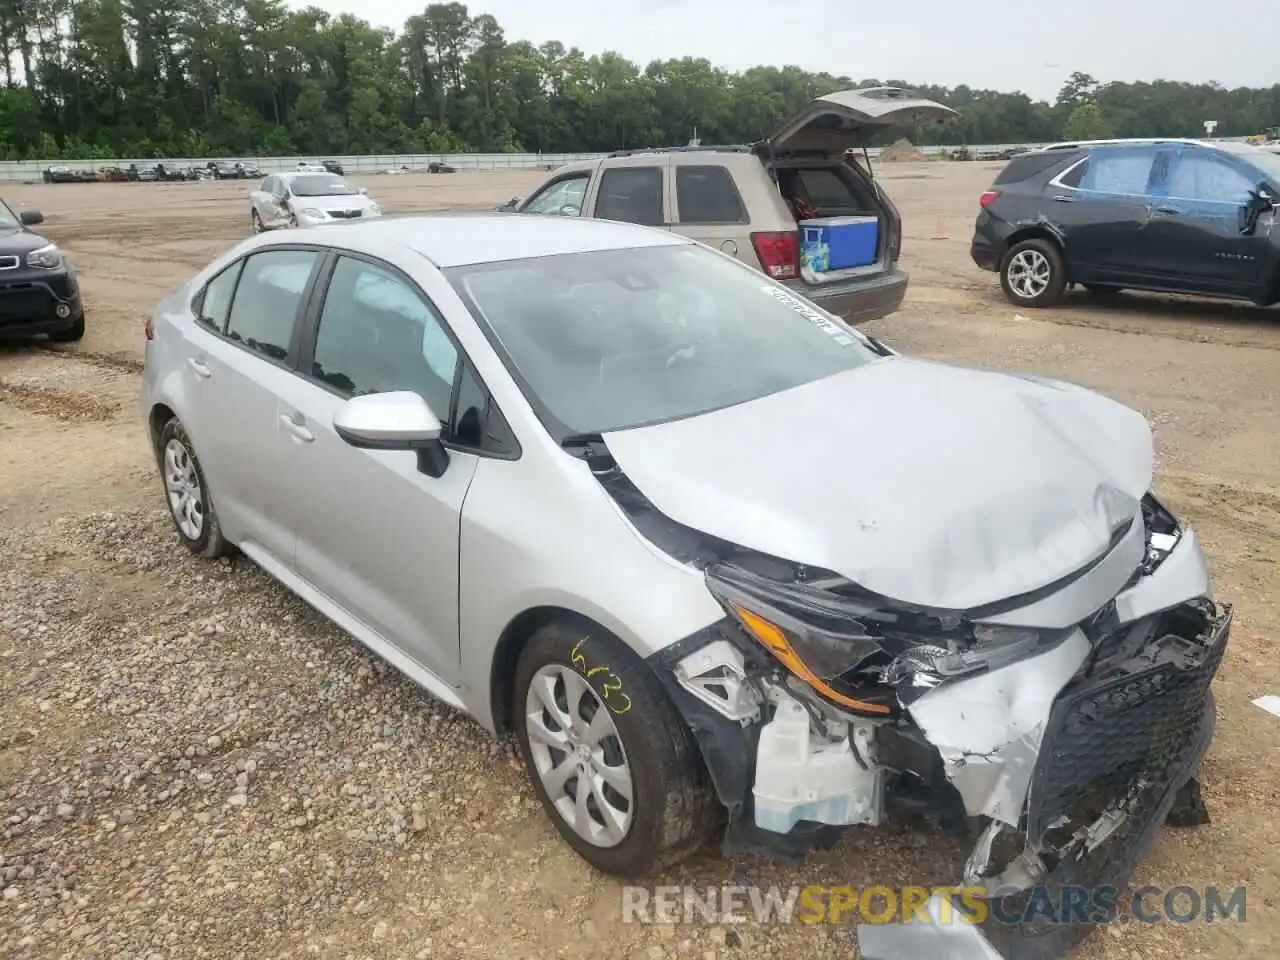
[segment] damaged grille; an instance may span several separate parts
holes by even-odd
[[[1065,820],[1077,825],[1111,804],[1149,792],[1158,795],[1183,772],[1203,719],[1209,687],[1223,659],[1231,616],[1230,607],[1213,613],[1188,605],[1140,623],[1103,640],[1093,661],[1065,687],[1052,709],[1032,783],[1028,811],[1028,830],[1030,842],[1039,845],[1049,831]]]

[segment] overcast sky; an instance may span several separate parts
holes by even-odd
[[[1198,82],[1216,80],[1226,86],[1267,86],[1280,81],[1280,2],[1273,0],[1085,0],[1039,6],[1006,0],[876,0],[486,0],[467,4],[473,15],[487,11],[498,19],[509,40],[560,41],[590,54],[614,50],[643,65],[654,59],[699,55],[729,69],[791,63],[831,74],[1010,90],[1020,89],[1038,99],[1053,99],[1068,74],[1077,69],[1103,80],[1148,80],[1158,78]],[[351,0],[311,0],[331,12],[351,11],[379,25],[400,28],[408,17],[426,6],[418,0],[384,0],[361,4]],[[292,6],[307,6],[306,0],[291,0]]]

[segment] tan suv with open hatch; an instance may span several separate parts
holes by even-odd
[[[903,302],[908,276],[897,266],[903,233],[899,213],[871,172],[871,163],[859,164],[850,155],[890,128],[913,128],[956,116],[950,108],[893,86],[841,91],[817,98],[769,139],[743,146],[698,146],[620,151],[599,159],[575,162],[558,168],[524,200],[514,199],[500,209],[527,214],[579,216],[630,222],[671,230],[743,260],[850,323],[860,323],[891,314]],[[857,225],[862,240],[845,261],[828,260],[822,225]],[[822,249],[822,263],[812,252]]]

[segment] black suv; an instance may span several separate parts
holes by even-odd
[[[0,337],[45,334],[56,343],[81,340],[85,329],[84,310],[74,270],[56,246],[28,228],[43,222],[43,217],[38,211],[26,210],[17,215],[0,199]]]
[[[977,266],[999,273],[1005,297],[1020,307],[1043,307],[1058,301],[1069,284],[1078,284],[1095,293],[1114,293],[1126,288],[1244,299],[1266,306],[1280,301],[1280,229],[1273,228],[1280,191],[1280,156],[1248,144],[1183,140],[1116,140],[1057,144],[1014,157],[982,196],[970,251]]]

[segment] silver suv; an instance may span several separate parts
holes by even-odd
[[[915,127],[956,115],[950,108],[894,87],[845,90],[817,98],[767,140],[744,146],[703,146],[615,152],[604,159],[575,162],[558,169],[523,201],[516,197],[500,209],[510,212],[609,219],[667,229],[715,247],[755,267],[848,322],[861,323],[893,313],[902,302],[909,278],[897,265],[902,241],[901,221],[896,208],[869,171],[849,156],[889,128]],[[877,224],[874,254],[863,264],[818,273],[806,269],[801,257],[802,222],[837,217],[875,217]]]

